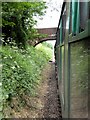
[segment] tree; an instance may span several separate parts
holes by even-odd
[[[29,40],[33,40],[33,38],[36,39],[33,37],[38,37],[33,34],[35,34],[38,32],[34,29],[34,25],[38,22],[35,20],[34,21],[34,16],[40,16],[44,15],[46,7],[45,2],[3,2],[2,5],[2,33],[4,36],[4,42],[5,40],[4,46],[6,42],[7,43],[10,43],[7,41],[15,41],[18,47],[24,47],[25,49],[26,41]]]

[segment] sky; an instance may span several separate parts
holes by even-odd
[[[61,12],[61,8],[63,1],[64,0],[44,0],[47,4],[48,7],[46,11],[46,13],[42,18],[44,19],[39,20],[41,19],[36,19],[37,21],[37,26],[34,27],[39,28],[45,28],[58,27],[59,20]],[[47,42],[52,44],[53,46],[53,54],[52,52],[53,56],[52,60],[54,61],[54,49],[55,41],[47,41]]]
[[[42,18],[44,19],[39,20],[41,19],[37,19],[38,23],[37,21],[37,26],[34,27],[39,28],[43,28],[56,27],[58,26],[60,16],[61,10],[61,6],[63,2],[63,0],[44,0],[46,3],[48,7],[46,11],[46,13]]]

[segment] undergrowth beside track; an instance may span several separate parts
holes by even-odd
[[[52,51],[51,49],[44,46],[41,46],[43,47],[37,49],[37,47],[35,48],[31,46],[28,46],[26,50],[19,49],[15,46],[11,47],[7,46],[3,46],[0,48],[0,52],[2,57],[2,62],[0,63],[0,67],[2,67],[1,76],[0,87],[1,85],[2,89],[0,89],[2,93],[0,96],[0,111],[3,112],[4,117],[9,117],[11,116],[7,116],[4,111],[8,106],[13,108],[15,106],[10,106],[10,104],[12,100],[12,98],[17,97],[19,101],[20,104],[18,105],[22,106],[25,105],[25,102],[23,98],[24,95],[30,96],[34,96],[36,95],[36,91],[35,91],[41,79],[41,72],[43,68],[49,60],[50,58],[51,60],[51,55]],[[47,52],[48,51],[50,52]]]

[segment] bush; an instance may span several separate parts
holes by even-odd
[[[13,46],[12,48],[8,46],[3,46],[2,49],[0,47],[0,52],[2,56],[2,81],[1,80],[0,82],[2,82],[2,91],[2,95],[0,99],[2,99],[4,105],[8,102],[6,101],[10,101],[13,96],[19,96],[19,97],[23,95],[24,94],[26,94],[30,96],[34,95],[36,86],[38,85],[41,78],[40,76],[41,72],[42,69],[47,62],[50,58],[51,56],[48,54],[46,54],[44,48],[41,50],[42,49],[37,49],[31,46],[27,46],[29,47],[25,50],[19,49],[18,48]]]
[[[53,45],[51,43],[43,42],[42,44],[45,46],[50,48],[53,49]]]

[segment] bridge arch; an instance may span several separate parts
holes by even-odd
[[[52,41],[56,40],[56,36],[55,38],[49,39],[50,38],[46,39],[41,39],[43,40],[36,42],[38,43],[35,43],[34,47],[43,42],[48,41]]]
[[[56,35],[57,27],[53,27],[51,28],[39,28],[37,29],[38,33],[42,34],[46,34],[49,35],[45,38],[43,38],[36,40],[36,41],[34,45],[34,46],[38,45],[38,44],[43,42],[53,40],[51,41],[56,40]]]

